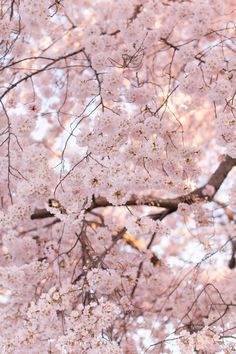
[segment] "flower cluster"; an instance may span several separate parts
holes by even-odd
[[[101,294],[109,294],[113,293],[116,288],[120,285],[121,281],[120,277],[115,270],[111,269],[104,270],[102,269],[93,269],[88,272],[87,277],[88,282],[91,289]]]

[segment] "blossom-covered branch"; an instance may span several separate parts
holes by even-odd
[[[203,199],[207,201],[211,201],[214,197],[216,193],[233,167],[236,166],[236,159],[226,156],[222,162],[221,162],[216,170],[209,179],[207,183],[191,192],[191,193],[174,198],[168,198],[164,199],[153,197],[152,195],[138,196],[134,196],[123,205],[126,206],[133,206],[137,205],[154,206],[164,208],[170,210],[171,212],[175,211],[180,203],[185,203],[190,204]],[[92,205],[86,211],[90,211],[97,208],[112,206],[112,204],[107,201],[106,198],[100,197],[93,200]],[[44,209],[38,209],[31,215],[31,219],[41,219],[49,217],[53,217],[55,215]]]

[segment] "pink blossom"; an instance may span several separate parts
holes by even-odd
[[[43,353],[68,354],[135,353],[231,353],[235,352],[236,304],[235,286],[236,246],[236,187],[235,182],[236,150],[236,106],[235,1],[131,0],[108,1],[74,0],[14,0],[1,2],[0,15],[0,316],[0,353],[10,354]]]

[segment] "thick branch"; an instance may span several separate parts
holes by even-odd
[[[216,170],[211,176],[206,184],[201,187],[196,189],[190,193],[185,195],[174,198],[160,199],[162,198],[156,198],[151,195],[148,195],[142,198],[142,202],[140,203],[141,198],[134,195],[125,205],[128,206],[140,205],[161,207],[167,209],[171,212],[177,210],[179,204],[182,203],[192,204],[198,200],[202,200],[211,201],[214,197],[216,193],[233,167],[236,166],[236,158],[231,158],[230,156],[226,156],[224,160],[220,164]],[[90,211],[96,208],[102,207],[113,206],[103,197],[99,197],[94,200],[90,208],[86,211]],[[44,209],[36,210],[34,214],[32,214],[31,219],[40,219],[55,216]],[[205,194],[204,191],[207,185],[214,187],[214,193],[210,196]]]
[[[211,176],[207,183],[201,187],[195,190],[188,194],[174,198],[169,198],[165,199],[159,198],[155,198],[151,195],[142,198],[142,203],[140,203],[140,197],[134,196],[124,205],[130,206],[135,205],[142,205],[155,206],[165,208],[171,211],[177,210],[179,203],[184,203],[191,204],[198,200],[204,199],[210,201],[212,200],[227,176],[233,167],[236,166],[236,159],[231,158],[230,156],[226,156],[226,157],[220,164],[216,170]],[[97,198],[89,209],[94,209],[94,208],[110,206],[112,205],[104,198]],[[210,196],[204,195],[204,190],[207,185],[210,185],[214,187],[214,193]]]
[[[37,219],[42,219],[50,217],[54,217],[54,214],[51,213],[45,209],[36,209],[32,215],[31,214],[31,218],[32,220]]]

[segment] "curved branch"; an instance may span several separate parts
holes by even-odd
[[[137,205],[142,206],[154,206],[164,208],[171,212],[176,211],[180,203],[184,203],[191,204],[199,200],[203,200],[210,201],[212,200],[226,178],[228,174],[235,165],[236,167],[236,158],[232,158],[227,155],[223,161],[219,165],[215,172],[212,174],[207,183],[188,194],[174,198],[169,198],[165,199],[153,197],[152,195],[143,196],[141,204],[140,201],[140,197],[133,195],[130,200],[125,203],[125,206],[133,206]],[[104,197],[99,197],[94,200],[92,204],[86,211],[90,211],[97,208],[103,207],[112,206]],[[55,216],[49,212],[45,209],[38,209],[31,215],[31,219],[40,219]],[[214,191],[211,195],[207,195],[204,191],[207,185],[214,187]]]
[[[66,54],[63,56],[53,59],[48,59],[52,61],[41,68],[32,72],[32,73],[24,75],[24,76],[17,81],[13,83],[4,91],[0,97],[0,100],[2,100],[8,93],[10,91],[16,87],[23,82],[28,80],[28,79],[45,71],[49,68],[53,66],[55,64],[60,61],[74,56],[80,53],[84,52],[84,47],[73,52]]]
[[[174,198],[169,198],[165,199],[153,197],[152,195],[148,195],[142,198],[142,203],[140,203],[140,197],[134,196],[124,205],[130,206],[135,205],[139,205],[154,206],[164,208],[173,211],[177,210],[178,204],[183,203],[191,204],[199,200],[203,199],[208,201],[212,200],[226,178],[228,174],[235,165],[236,167],[236,158],[231,158],[228,154],[220,164],[216,170],[211,176],[206,184],[201,187],[196,189],[190,193],[185,195]],[[100,207],[113,206],[105,198],[99,197],[94,201],[89,209],[92,209]],[[204,191],[207,185],[214,187],[214,193],[210,196],[205,194]]]

